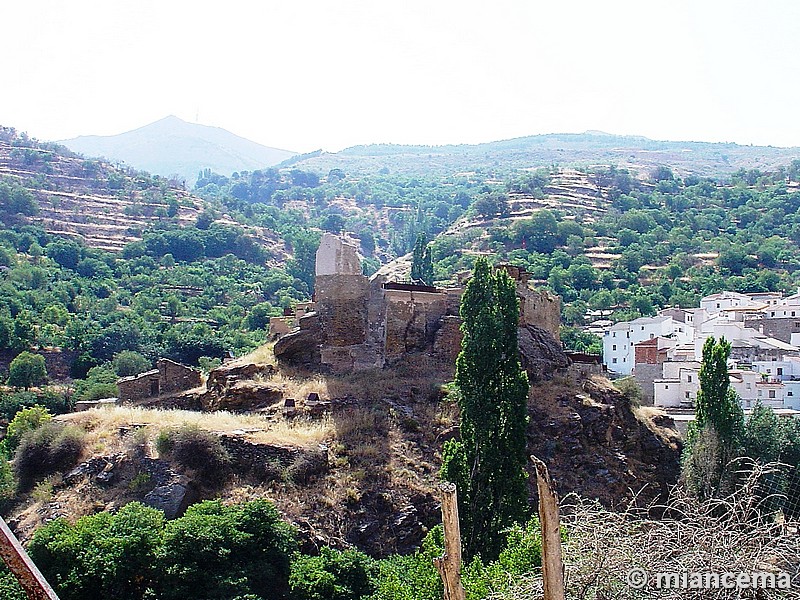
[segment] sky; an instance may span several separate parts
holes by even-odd
[[[373,143],[422,144],[478,143],[536,134],[593,130],[666,139],[800,147],[800,60],[800,3],[795,0],[491,0],[293,0],[275,1],[27,0],[0,3],[0,78],[0,125],[13,127],[41,140],[59,140],[84,135],[114,135],[174,114],[187,121],[221,127],[265,145],[300,152],[316,150],[337,151],[348,146]]]

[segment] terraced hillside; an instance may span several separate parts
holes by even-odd
[[[49,232],[83,239],[88,246],[109,250],[120,250],[126,243],[139,239],[143,230],[152,224],[154,219],[171,217],[182,225],[195,222],[203,208],[203,201],[164,179],[124,169],[102,161],[87,160],[60,147],[40,144],[24,137],[14,138],[8,135],[0,135],[0,176],[19,182],[34,193],[39,206],[38,214],[30,218]]]

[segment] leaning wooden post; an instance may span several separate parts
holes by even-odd
[[[438,485],[442,495],[442,517],[444,529],[445,550],[443,555],[432,560],[444,583],[444,600],[465,600],[465,592],[461,582],[461,544],[457,497],[457,490],[455,484],[445,482]]]
[[[559,508],[558,498],[545,463],[536,457],[530,456],[536,468],[539,502],[539,516],[542,533],[542,561],[544,596],[544,600],[565,600],[564,571],[562,556]]]
[[[0,555],[10,571],[14,574],[21,586],[25,591],[29,600],[59,600],[56,594],[5,522],[0,516]]]

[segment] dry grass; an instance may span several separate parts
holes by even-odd
[[[154,431],[186,425],[194,425],[201,429],[219,433],[235,433],[244,432],[251,441],[278,445],[313,446],[333,437],[334,429],[332,421],[328,418],[317,420],[271,421],[259,415],[242,415],[221,411],[208,413],[180,410],[165,410],[136,407],[110,407],[58,416],[59,420],[75,423],[88,431],[87,442],[95,452],[113,447],[119,438],[118,432],[121,428],[136,425],[144,426]]]
[[[267,379],[272,383],[282,386],[284,397],[291,398],[302,402],[307,398],[310,393],[317,393],[321,399],[329,399],[331,396],[326,378],[319,375],[306,377],[290,375],[280,372],[268,377],[263,377],[263,379]],[[257,376],[256,379],[262,378],[262,376]]]
[[[626,512],[611,512],[595,502],[569,497],[565,499],[562,520],[567,536],[564,549],[566,596],[568,600],[631,600],[644,598],[722,600],[800,598],[800,536],[779,520],[764,515],[755,492],[759,479],[769,471],[769,466],[755,472],[737,493],[723,500],[702,503],[679,492],[667,506],[649,507],[646,512],[632,508]],[[731,573],[788,573],[794,583],[792,589],[659,589],[657,573],[695,573],[720,574]],[[535,574],[500,594],[490,596],[495,600],[542,600],[542,578]],[[642,589],[629,585],[626,578],[632,569],[639,569],[647,578]],[[646,517],[655,508],[667,515],[659,520]]]
[[[276,360],[273,352],[274,342],[272,342],[259,347],[247,354],[234,360],[231,364],[246,364],[250,363],[259,364],[275,364]]]

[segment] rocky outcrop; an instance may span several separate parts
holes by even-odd
[[[226,388],[221,394],[206,393],[201,398],[203,410],[208,411],[226,410],[231,411],[253,410],[275,405],[283,399],[284,391],[283,386],[268,381],[264,382],[253,380],[236,381],[233,385]]]
[[[526,370],[532,383],[548,379],[556,372],[569,366],[570,362],[563,350],[561,344],[546,330],[531,324],[527,324],[519,328],[519,338],[518,343],[522,365]]]
[[[199,395],[200,410],[210,411],[215,410],[250,410],[274,404],[282,399],[282,387],[266,381],[260,381],[254,378],[259,376],[268,377],[274,373],[275,366],[267,364],[243,363],[233,363],[222,365],[212,370],[209,374],[205,392]]]
[[[636,493],[644,489],[640,497],[644,502],[666,496],[670,487],[676,483],[680,472],[681,438],[667,417],[655,422],[637,409],[605,379],[595,377],[583,382],[583,394],[566,387],[552,397],[546,391],[552,388],[533,386],[531,393],[528,450],[546,462],[562,496],[570,492],[576,492],[585,497],[598,499],[607,506],[623,505]],[[531,490],[535,494],[535,478]]]
[[[253,379],[256,375],[271,375],[275,370],[273,365],[266,364],[244,363],[229,363],[218,366],[210,371],[207,380],[207,387],[209,391],[221,392],[238,381]]]
[[[324,338],[320,327],[317,313],[309,313],[299,320],[299,328],[279,338],[274,345],[273,351],[277,359],[306,366],[319,365],[321,360],[320,349]]]

